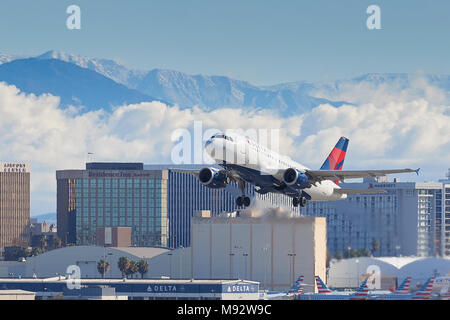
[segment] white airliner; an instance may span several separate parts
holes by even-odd
[[[307,200],[316,201],[330,201],[346,199],[348,194],[365,193],[363,194],[386,193],[386,190],[372,189],[363,190],[343,189],[338,185],[338,181],[346,179],[384,176],[388,174],[414,172],[418,174],[419,170],[407,169],[381,170],[342,170],[349,139],[341,137],[319,170],[312,170],[286,156],[277,153],[243,136],[235,134],[224,134],[220,133],[212,136],[205,144],[205,150],[222,169],[207,167],[198,171],[174,169],[170,171],[194,174],[203,185],[212,188],[225,188],[228,183],[233,182],[237,183],[242,193],[236,200],[237,206],[250,206],[250,199],[245,193],[246,184],[248,183],[256,186],[255,191],[261,194],[265,194],[270,192],[283,194],[292,197],[294,207],[306,205]]]

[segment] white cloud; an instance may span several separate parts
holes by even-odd
[[[429,167],[435,178],[450,165],[450,108],[440,95],[440,89],[427,88],[428,96],[421,98],[414,95],[410,98],[404,91],[396,95],[391,92],[365,89],[366,100],[358,88],[346,88],[345,94],[360,98],[359,106],[345,106],[337,108],[327,105],[322,105],[303,115],[284,119],[273,112],[236,109],[220,109],[209,112],[196,108],[182,111],[178,106],[171,107],[159,102],[143,103],[119,107],[110,114],[101,111],[78,114],[72,109],[59,110],[59,98],[48,95],[37,96],[24,94],[14,87],[0,82],[0,159],[29,161],[32,169],[32,213],[56,211],[56,187],[55,170],[68,169],[83,169],[89,151],[94,153],[94,161],[138,161],[146,163],[169,163],[172,148],[171,137],[173,131],[180,128],[192,128],[194,121],[203,121],[203,131],[210,128],[225,129],[271,128],[280,129],[281,152],[289,154],[296,160],[312,168],[318,168],[341,135],[350,138],[349,151],[344,168],[421,167]]]
[[[301,144],[302,148],[308,150],[307,157],[311,158],[318,153],[326,155],[337,135],[344,135],[350,139],[349,150],[346,160],[346,165],[350,164],[354,168],[374,167],[379,168],[383,167],[404,166],[433,168],[434,180],[438,171],[443,175],[445,168],[450,165],[450,104],[448,98],[448,92],[429,84],[423,77],[413,75],[410,79],[410,86],[406,86],[399,81],[390,85],[384,84],[378,85],[368,82],[356,83],[345,83],[339,87],[338,91],[332,93],[328,90],[317,91],[317,96],[353,102],[356,106],[347,105],[337,108],[327,105],[321,105],[305,115],[301,134],[304,139]],[[319,165],[319,161],[315,161],[314,165]]]

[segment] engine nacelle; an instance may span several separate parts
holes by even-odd
[[[220,171],[216,169],[212,168],[204,168],[200,170],[199,175],[199,179],[200,181],[203,185],[214,189],[225,188],[228,182],[228,178],[225,172],[226,171]]]
[[[283,174],[283,181],[286,185],[299,189],[307,188],[311,185],[310,184],[308,177],[303,173],[293,168],[290,168],[285,170]]]

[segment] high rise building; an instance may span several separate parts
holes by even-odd
[[[442,238],[440,234],[442,209],[442,183],[434,182],[399,182],[377,181],[370,179],[364,179],[363,183],[343,183],[340,187],[354,189],[384,189],[388,192],[384,194],[350,194],[346,200],[330,202],[309,202],[301,213],[312,216],[322,216],[327,218],[328,248],[333,255],[339,252],[344,253],[353,249],[369,249],[377,256],[415,255],[422,256],[437,256],[441,255],[440,243]]]
[[[448,169],[447,179],[438,180],[443,184],[442,205],[441,230],[441,255],[444,257],[450,257],[450,169]]]
[[[28,246],[30,217],[30,169],[28,164],[23,162],[0,162],[0,250],[7,246]]]
[[[191,219],[197,210],[207,210],[211,212],[211,216],[215,217],[224,212],[231,212],[240,209],[236,205],[235,201],[237,196],[241,195],[239,189],[235,183],[228,184],[226,188],[220,189],[212,189],[202,185],[194,175],[171,171],[170,169],[177,169],[200,170],[206,165],[145,165],[145,170],[168,170],[167,195],[167,203],[169,223],[169,247],[188,247],[191,243]],[[254,191],[254,186],[247,184],[246,193],[260,204],[266,203],[272,206],[289,208],[292,212],[293,216],[299,216],[299,208],[292,208],[292,198],[284,195],[271,193],[260,195]]]
[[[131,227],[131,244],[138,246],[168,246],[167,193],[168,171],[159,171],[143,170],[143,163],[86,163],[86,170],[64,170],[56,172],[57,184],[57,213],[58,235],[64,243],[73,243],[79,245],[96,245],[97,229],[107,227]]]
[[[191,220],[196,210],[209,210],[213,216],[236,210],[235,197],[241,193],[235,184],[230,184],[224,189],[213,189],[203,186],[193,175],[170,171],[176,168],[199,170],[204,166],[192,165],[151,165],[119,163],[86,163],[86,170],[64,170],[56,172],[57,184],[57,213],[58,235],[64,243],[73,243],[79,245],[96,245],[97,229],[107,227],[131,227],[132,245],[145,246],[189,247],[191,237]],[[262,195],[256,194],[252,186],[248,185],[246,191],[248,195],[253,196],[260,202],[267,202],[274,206],[291,206],[291,198],[277,194]],[[298,214],[298,207],[293,213]]]

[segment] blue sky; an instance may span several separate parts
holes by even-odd
[[[372,1],[358,0],[326,1],[186,0],[145,1],[67,0],[1,0],[0,5],[0,53],[27,56],[38,55],[52,49],[92,57],[113,59],[135,69],[166,68],[193,74],[224,75],[262,86],[300,80],[313,81],[343,79],[374,72],[450,74],[450,18],[450,0],[420,1]],[[396,88],[349,87],[341,93],[343,102],[358,99],[359,105],[339,109],[323,106],[303,115],[284,119],[270,114],[249,113],[245,110],[218,110],[214,113],[192,110],[183,111],[156,103],[142,104],[137,107],[123,106],[106,118],[90,113],[76,118],[61,111],[57,97],[23,95],[14,88],[0,83],[0,115],[0,129],[17,138],[2,140],[2,157],[32,162],[32,214],[51,212],[55,210],[55,169],[82,168],[88,152],[94,151],[98,161],[117,161],[117,154],[124,157],[119,160],[158,163],[168,159],[172,145],[167,143],[176,128],[189,128],[194,120],[202,120],[212,128],[283,128],[284,151],[300,162],[312,167],[318,167],[338,137],[344,135],[351,138],[347,169],[422,167],[421,176],[410,175],[399,177],[404,181],[436,180],[443,177],[448,165],[450,123],[445,91],[420,83],[425,95],[419,99],[411,88],[397,93]],[[367,7],[373,3],[381,7],[381,30],[367,30]],[[73,4],[81,7],[81,30],[66,29],[67,7]],[[119,128],[135,128],[124,133]]]
[[[301,80],[318,81],[351,77],[370,72],[422,72],[444,74],[450,73],[449,44],[448,37],[450,29],[450,1],[443,0],[427,1],[375,1],[355,0],[333,1],[272,1],[236,0],[220,1],[193,0],[139,1],[74,0],[66,1],[43,0],[37,1],[3,0],[0,5],[0,53],[34,55],[53,49],[94,57],[114,59],[132,68],[147,70],[154,68],[173,69],[194,74],[212,74],[225,75],[263,85]],[[73,3],[81,7],[82,21],[82,30],[67,30],[66,25],[66,8]],[[366,26],[367,8],[371,3],[381,7],[381,30],[368,30]]]

